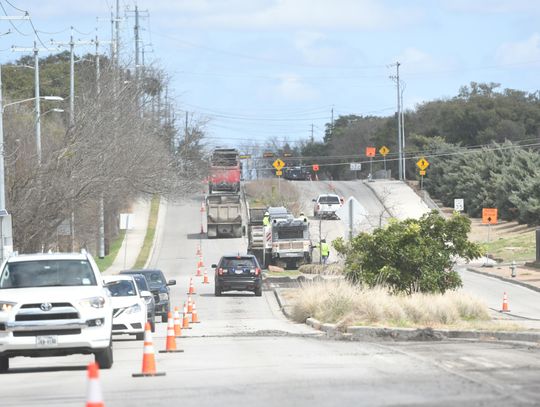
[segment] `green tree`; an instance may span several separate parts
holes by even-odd
[[[434,210],[419,219],[409,219],[402,221],[392,221],[386,227],[377,229],[372,233],[361,233],[349,243],[340,238],[333,242],[334,248],[345,257],[345,274],[351,281],[369,286],[386,285],[393,291],[409,294],[417,292],[443,293],[461,286],[460,276],[453,268],[457,257],[469,260],[482,256],[482,250],[480,245],[468,241],[467,235],[470,230],[470,219],[456,213],[449,219],[445,219]]]

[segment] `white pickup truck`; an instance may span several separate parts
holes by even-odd
[[[104,285],[98,268],[91,255],[84,251],[80,253],[61,254],[57,253],[10,256],[2,265],[0,272],[0,372],[6,372],[9,368],[9,359],[18,356],[34,357],[49,356],[60,356],[74,354],[94,354],[96,361],[101,368],[110,368],[113,363],[112,343],[111,339],[112,327],[112,307],[108,292]]]
[[[335,212],[342,206],[342,202],[339,196],[334,194],[320,194],[317,199],[313,199],[314,205],[314,218],[328,218],[339,219]]]

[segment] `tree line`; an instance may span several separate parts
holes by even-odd
[[[41,119],[42,157],[39,161],[36,147],[34,101],[9,106],[4,113],[4,143],[7,211],[12,214],[14,249],[22,252],[41,251],[49,248],[65,250],[85,247],[95,253],[98,242],[98,221],[100,201],[104,201],[106,241],[110,242],[118,232],[118,217],[137,196],[157,194],[174,200],[198,184],[203,175],[200,162],[203,158],[202,143],[204,132],[198,123],[180,126],[169,101],[164,98],[163,92],[168,76],[157,67],[145,68],[138,78],[126,68],[114,66],[105,56],[101,56],[100,75],[98,79],[93,55],[83,56],[75,71],[75,109],[72,124],[68,118],[69,78],[69,53],[60,53],[40,59],[40,94],[64,97],[64,102],[42,102]],[[27,67],[33,64],[31,57],[25,57],[3,66],[4,104],[34,97],[34,72]],[[66,224],[70,232],[70,238],[66,238]]]

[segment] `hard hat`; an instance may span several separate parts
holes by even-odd
[[[264,215],[269,215],[269,212],[267,210]]]
[[[305,212],[300,212],[300,216],[305,216],[304,213]]]

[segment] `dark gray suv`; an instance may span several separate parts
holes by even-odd
[[[213,263],[212,267],[215,268],[215,295],[219,297],[223,291],[253,291],[257,297],[262,295],[262,274],[260,266],[255,256],[249,254],[238,256],[223,256],[217,265]]]

